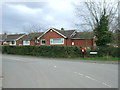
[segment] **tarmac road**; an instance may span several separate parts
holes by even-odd
[[[0,54],[0,89],[2,89],[2,54]]]
[[[56,59],[48,58],[44,58],[28,56],[10,55],[3,55],[2,59],[3,61],[3,87],[6,88],[118,88],[118,64],[107,64],[101,63],[85,62],[73,60]]]

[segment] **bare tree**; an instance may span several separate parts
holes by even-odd
[[[45,30],[46,26],[42,25],[32,25],[28,24],[30,25],[23,26],[23,30],[28,33],[37,33]]]
[[[120,46],[120,30],[119,25],[115,26],[117,24],[119,24],[119,18],[116,18],[114,23],[113,24],[112,28],[114,29],[114,42],[113,43],[119,46]]]
[[[46,28],[45,26],[41,25],[27,25],[23,27],[23,30],[27,33],[29,34],[25,37],[27,38],[34,41],[36,46],[37,44],[37,39]]]
[[[118,27],[120,31],[120,0],[118,3]]]
[[[100,20],[102,13],[103,15],[104,8],[106,11],[106,13],[108,17],[109,21],[109,30],[111,25],[111,24],[114,20],[116,16],[117,17],[118,10],[117,6],[118,2],[108,1],[107,3],[105,0],[102,2],[91,2],[91,0],[87,2],[84,2],[83,5],[85,6],[81,6],[81,4],[75,5],[76,11],[76,15],[77,15],[79,19],[77,20],[82,20],[82,22],[78,23],[80,22],[76,23],[76,26],[86,29],[86,27],[91,27],[87,30],[94,30],[97,26],[97,24]]]

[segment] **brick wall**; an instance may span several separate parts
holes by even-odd
[[[30,43],[31,47],[33,45],[35,45],[35,41],[30,41]]]
[[[16,45],[19,46],[20,44],[23,45],[23,41],[20,39],[22,39],[27,35],[24,36],[18,40],[16,41]]]
[[[74,45],[71,46],[85,46],[89,47],[93,46],[93,40],[89,40],[79,39],[72,39],[71,42],[74,42]],[[87,42],[87,43],[86,44],[86,42]]]
[[[72,41],[69,37],[67,40],[67,46],[72,46]]]
[[[41,44],[41,39],[45,39],[46,41],[46,45],[50,46],[50,39],[51,39],[64,38],[64,44],[55,45],[56,46],[66,46],[66,39],[60,35],[54,31],[50,29],[47,33],[40,38],[40,46]],[[53,45],[53,46],[54,46],[54,45]]]
[[[2,41],[0,41],[0,45],[2,45]]]
[[[94,37],[93,40],[93,47],[96,48],[96,46],[94,44],[97,39],[97,37]]]

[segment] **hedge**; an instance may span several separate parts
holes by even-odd
[[[83,57],[83,53],[80,51],[82,51],[82,47],[78,47],[62,46],[2,46],[2,53],[12,54],[23,55],[39,56],[52,57],[60,58],[64,58],[79,57]],[[95,49],[91,47],[92,48],[87,48],[85,53],[84,53],[86,57],[103,57],[107,56],[116,57],[120,57],[120,48],[108,47],[100,47]],[[96,55],[90,55],[91,50],[92,51],[96,51],[99,53]]]
[[[67,57],[81,57],[82,54],[81,49],[80,47],[71,47],[57,46],[3,46],[2,49],[2,53],[12,54],[25,55],[39,56],[54,57],[64,57],[62,58]]]

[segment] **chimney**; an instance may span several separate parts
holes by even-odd
[[[6,31],[4,34],[5,35],[7,35]]]
[[[64,31],[64,28],[61,28],[62,31]]]

